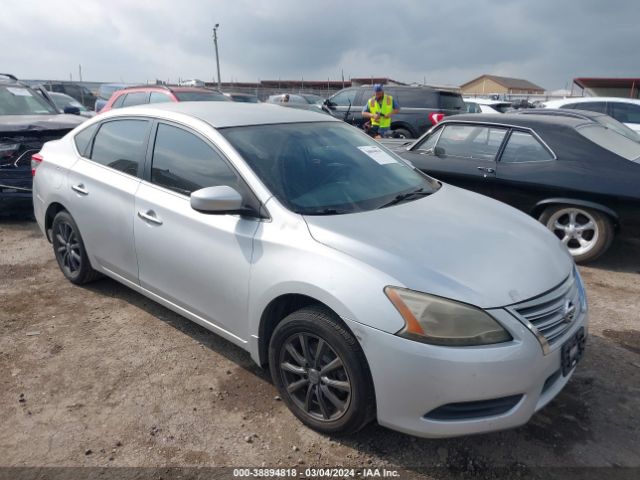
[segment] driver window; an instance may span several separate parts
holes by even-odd
[[[435,146],[441,132],[442,132],[442,128],[441,128],[434,131],[427,136],[414,150],[423,152],[425,151],[432,150]]]
[[[350,89],[351,90],[344,91],[337,94],[329,99],[335,106],[346,106],[353,105],[355,100],[356,90]]]
[[[446,125],[437,142],[437,146],[443,148],[445,155],[472,159],[477,160],[494,161],[499,149],[506,134],[506,129],[493,128],[481,126],[467,125]]]

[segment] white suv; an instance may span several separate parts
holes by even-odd
[[[615,97],[582,97],[578,98],[567,98],[559,100],[554,100],[543,103],[545,108],[558,108],[573,109],[593,111],[606,114],[612,117],[636,131],[640,133],[640,99],[630,99]]]

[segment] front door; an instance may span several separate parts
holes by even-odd
[[[490,196],[494,196],[494,183],[496,171],[496,157],[508,129],[478,125],[454,124],[449,123],[433,132],[404,156],[410,160],[417,168],[439,179],[457,186]]]
[[[191,208],[189,195],[200,188],[221,185],[228,185],[239,190],[240,179],[220,153],[207,141],[196,133],[172,124],[158,123],[150,166],[136,196],[134,228],[141,286],[155,294],[190,313],[195,321],[232,339],[246,341],[248,337],[247,313],[249,279],[253,250],[253,238],[260,222],[237,215],[219,215],[200,213]]]

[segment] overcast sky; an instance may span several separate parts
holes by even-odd
[[[216,70],[211,28],[219,22],[219,44],[222,81],[253,81],[268,79],[340,79],[342,69],[346,78],[383,76],[406,82],[458,85],[484,73],[525,78],[550,90],[570,86],[571,79],[578,76],[640,76],[640,0],[393,0],[379,1],[317,0],[313,1],[291,0],[2,0],[0,20],[1,69],[27,79],[78,79],[78,64],[82,65],[83,80],[138,82],[194,78],[212,80]]]

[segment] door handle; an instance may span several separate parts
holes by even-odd
[[[483,172],[487,173],[491,173],[491,174],[495,173],[495,169],[494,168],[486,167],[482,167],[478,166],[477,169]]]
[[[84,184],[80,183],[81,184],[74,185],[70,188],[78,193],[82,194],[83,195],[88,195],[89,191],[85,188]]]
[[[148,210],[147,212],[139,211],[138,212],[138,216],[143,219],[158,225],[162,225],[162,220],[158,218],[153,210]]]

